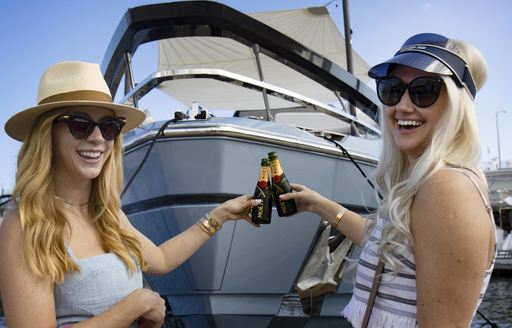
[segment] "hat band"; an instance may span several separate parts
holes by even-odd
[[[43,99],[37,104],[39,105],[56,102],[69,101],[89,101],[108,102],[112,102],[111,96],[103,92],[90,90],[83,90],[79,91],[75,91],[53,95]]]

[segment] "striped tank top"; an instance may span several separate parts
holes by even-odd
[[[389,328],[398,327],[403,328],[416,327],[416,282],[415,257],[410,247],[408,252],[398,253],[399,262],[397,277],[393,275],[391,267],[386,263],[378,290],[368,327],[384,327]],[[381,238],[382,231],[385,225],[385,219],[378,218],[375,226],[364,246],[358,262],[354,289],[352,297],[348,305],[343,310],[342,315],[355,327],[361,327],[379,258],[377,243]],[[485,273],[480,295],[474,313],[475,314],[482,300],[489,283],[495,260],[495,253],[492,263]],[[450,167],[468,176],[479,192],[494,226],[494,220],[492,214],[492,209],[473,177],[464,171]]]

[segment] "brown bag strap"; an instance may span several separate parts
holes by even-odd
[[[381,275],[383,271],[384,267],[384,262],[380,259],[379,259],[372,285],[372,286],[369,297],[368,302],[364,316],[363,321],[361,328],[367,328],[371,314],[374,304],[381,278]]]

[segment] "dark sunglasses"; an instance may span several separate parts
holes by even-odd
[[[422,108],[429,107],[437,101],[443,84],[443,79],[439,77],[418,77],[407,84],[398,78],[396,77],[388,77],[377,80],[377,91],[379,99],[384,105],[393,106],[398,104],[407,89],[409,96],[414,105]]]
[[[104,139],[109,140],[114,140],[120,135],[121,131],[125,124],[125,119],[121,117],[113,117],[105,119],[99,122],[97,122],[81,116],[65,114],[57,118],[54,122],[65,121],[68,125],[70,133],[77,139],[85,139],[89,137],[97,125]]]

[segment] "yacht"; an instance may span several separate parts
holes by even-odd
[[[366,84],[368,64],[354,51],[354,74],[346,71],[344,39],[324,7],[251,14],[245,14],[223,4],[210,1],[187,1],[147,5],[129,9],[122,17],[102,61],[102,70],[113,95],[122,103],[133,105],[150,113],[156,109],[140,106],[144,98],[155,92],[165,96],[166,103],[157,104],[163,108],[172,108],[178,101],[184,108],[170,112],[167,120],[147,122],[124,136],[125,187],[123,193],[123,208],[133,225],[158,245],[192,225],[207,212],[226,200],[244,194],[252,194],[257,183],[260,161],[271,151],[277,152],[289,181],[306,185],[352,210],[365,214],[372,214],[378,205],[373,178],[380,147],[380,104],[374,91]],[[339,315],[352,293],[353,259],[357,258],[359,250],[316,214],[302,213],[289,217],[279,217],[274,206],[271,224],[255,228],[243,221],[230,221],[184,264],[165,276],[145,276],[146,283],[165,298],[168,308],[168,325],[172,327],[308,327],[349,324]],[[135,62],[139,46],[151,42],[158,42],[158,56],[154,58],[154,72],[137,80]],[[118,90],[123,81],[123,91]]]

